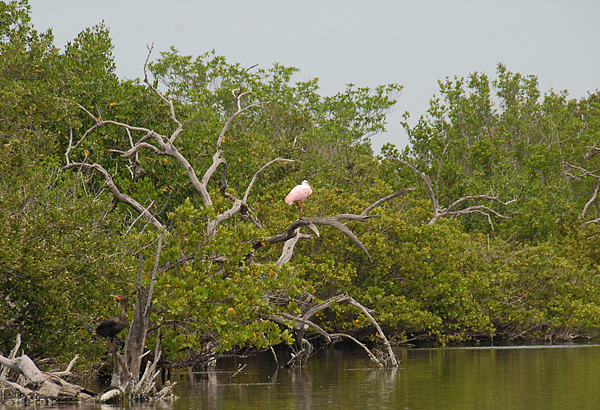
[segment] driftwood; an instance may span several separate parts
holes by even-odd
[[[242,365],[240,364],[239,363],[237,371],[231,375],[228,379],[228,382],[231,383],[233,378],[243,370],[247,365],[247,364]]]
[[[78,356],[73,359],[65,371],[49,373],[42,372],[28,356],[24,354],[16,358],[16,353],[20,345],[20,334],[17,338],[16,346],[8,357],[0,356],[0,363],[3,367],[0,377],[0,384],[9,391],[3,393],[3,398],[9,397],[16,401],[28,402],[49,402],[54,403],[75,402],[77,403],[86,402],[94,399],[95,393],[90,391],[83,387],[69,383],[58,376],[64,376],[70,374],[72,368]],[[9,371],[12,371],[20,375],[18,383],[6,380]]]

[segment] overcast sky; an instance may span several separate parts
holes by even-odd
[[[233,63],[238,62],[246,66],[258,63],[266,69],[276,62],[301,69],[296,81],[319,77],[322,94],[329,95],[344,90],[347,83],[370,87],[390,83],[399,83],[405,86],[394,111],[388,117],[388,133],[373,138],[373,147],[377,153],[384,142],[391,142],[403,148],[408,138],[399,124],[403,111],[410,111],[412,124],[427,110],[429,100],[438,90],[437,81],[446,77],[465,76],[478,70],[495,79],[496,64],[503,62],[510,71],[538,76],[542,92],[567,89],[572,98],[581,98],[600,87],[600,0],[523,0],[507,1],[465,0],[461,1],[343,0],[288,1],[282,0],[221,0],[217,1],[177,0],[31,0],[33,25],[40,32],[52,27],[57,47],[62,47],[84,29],[104,21],[112,35],[118,76],[128,78],[141,77],[148,44],[154,43],[156,55],[174,45],[182,54],[196,56],[213,49]]]

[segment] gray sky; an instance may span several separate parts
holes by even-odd
[[[84,29],[104,21],[111,31],[118,76],[129,78],[140,78],[147,53],[146,45],[154,43],[156,55],[174,45],[182,54],[196,56],[213,49],[233,63],[238,62],[246,66],[259,63],[262,68],[268,68],[275,62],[301,69],[296,81],[319,77],[322,95],[330,95],[345,89],[345,84],[374,87],[380,84],[399,83],[405,86],[394,111],[388,115],[388,133],[372,138],[375,152],[387,141],[402,147],[406,145],[407,137],[399,122],[404,111],[411,112],[411,125],[427,110],[429,100],[438,90],[437,80],[479,71],[495,79],[496,64],[503,62],[511,72],[538,76],[542,92],[567,89],[572,98],[581,98],[600,87],[600,0],[522,0],[508,1],[464,0],[460,1],[346,0],[245,0],[196,1],[192,0],[31,0],[33,24],[37,30],[53,29],[56,45],[62,47]]]

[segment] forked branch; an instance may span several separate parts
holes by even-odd
[[[231,201],[231,206],[213,219],[208,222],[207,231],[210,237],[214,236],[220,222],[230,218],[237,214],[261,228],[261,224],[247,203],[250,192],[259,174],[276,162],[292,162],[292,160],[281,158],[277,158],[269,162],[256,172],[245,192],[243,199],[239,199],[228,192],[227,177],[227,160],[222,156],[223,152],[222,144],[224,137],[236,117],[249,109],[260,106],[260,103],[252,103],[245,106],[242,103],[243,98],[251,94],[251,91],[242,91],[241,86],[242,78],[240,78],[240,87],[232,91],[235,109],[224,125],[217,139],[212,163],[205,171],[201,180],[192,165],[182,153],[175,147],[174,143],[183,130],[182,124],[176,116],[173,101],[165,97],[152,83],[148,78],[147,67],[153,47],[150,45],[148,54],[144,67],[144,82],[169,108],[170,118],[177,126],[176,130],[169,136],[162,135],[148,128],[133,126],[122,122],[107,120],[97,117],[84,107],[77,104],[95,123],[76,141],[72,132],[68,147],[65,153],[67,165],[62,169],[88,169],[97,173],[104,177],[106,187],[117,201],[127,204],[150,222],[156,229],[161,230],[163,226],[149,211],[135,200],[117,187],[110,172],[100,164],[94,163],[89,164],[87,154],[82,161],[73,162],[71,158],[72,152],[81,146],[90,134],[106,126],[113,126],[124,129],[128,136],[130,147],[127,151],[112,149],[108,151],[130,160],[129,168],[133,181],[141,174],[141,165],[138,154],[141,150],[146,150],[158,156],[167,156],[175,159],[184,169],[194,189],[206,207],[212,206],[213,200],[208,191],[208,184],[218,168],[222,168],[221,177],[220,192],[223,197]],[[143,135],[135,143],[133,137],[135,133]],[[250,70],[253,66],[244,71],[242,77]]]
[[[286,313],[281,313],[278,315],[272,315],[270,319],[284,326],[291,326],[295,333],[296,337],[303,339],[304,330],[309,327],[313,328],[320,334],[330,343],[336,339],[343,337],[351,339],[365,350],[369,356],[377,365],[382,367],[387,366],[395,368],[398,367],[398,363],[390,343],[378,323],[371,314],[369,310],[350,296],[346,294],[340,294],[312,306],[300,315],[294,315]],[[309,319],[322,310],[330,308],[335,304],[346,303],[356,307],[362,312],[375,327],[378,335],[387,351],[389,363],[384,363],[375,356],[366,346],[350,335],[343,333],[329,333]]]
[[[579,172],[575,174],[567,172],[566,175],[572,178],[579,180],[585,177],[591,177],[596,179],[596,186],[592,194],[585,204],[580,214],[579,219],[583,220],[584,219],[589,208],[596,200],[600,192],[600,169],[589,171],[581,167],[573,165],[564,161],[562,165]],[[595,219],[583,222],[580,226],[583,227],[592,224],[600,223],[600,218]],[[598,154],[600,150],[594,147],[585,159],[592,158]]]
[[[439,219],[445,217],[456,217],[468,214],[480,214],[485,216],[493,231],[494,228],[491,217],[492,215],[500,219],[508,219],[519,212],[514,212],[507,215],[504,215],[486,205],[479,204],[460,209],[459,206],[468,201],[487,201],[499,203],[505,207],[517,201],[515,199],[504,201],[500,200],[497,196],[491,195],[470,195],[462,197],[454,201],[447,207],[440,207],[438,190],[441,171],[441,167],[443,163],[443,154],[438,169],[438,174],[434,184],[431,180],[428,175],[419,170],[412,164],[399,158],[391,157],[390,158],[410,168],[416,174],[420,177],[424,184],[427,192],[432,204],[433,214],[428,224],[432,225]]]
[[[277,264],[281,265],[289,261],[293,252],[293,247],[298,239],[308,239],[313,237],[309,235],[300,234],[300,228],[305,227],[309,227],[319,235],[315,225],[329,225],[341,231],[353,241],[367,256],[371,262],[374,262],[367,248],[350,229],[346,224],[340,221],[346,220],[364,222],[378,215],[368,215],[372,210],[386,202],[408,192],[415,190],[415,187],[408,187],[380,199],[365,209],[360,215],[352,214],[341,214],[330,217],[306,217],[297,220],[288,226],[286,232],[270,237],[264,239],[253,244],[253,248],[257,250],[268,243],[274,244],[275,243],[286,241],[286,246]],[[303,235],[301,238],[297,235]]]

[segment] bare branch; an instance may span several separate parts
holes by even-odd
[[[563,161],[563,165],[576,170],[580,172],[580,175],[575,176],[570,174],[569,175],[577,179],[580,179],[581,177],[590,176],[594,178],[600,178],[600,175],[598,175],[598,172],[600,172],[600,169],[595,170],[593,171],[589,171],[581,167],[573,165],[569,163]]]
[[[370,216],[347,214],[342,214],[332,217],[328,218],[314,217],[310,217],[304,218],[315,224],[322,225],[327,225],[332,226],[336,228],[346,234],[356,245],[360,247],[367,256],[372,263],[373,259],[367,249],[351,230],[344,224],[339,221],[342,219],[354,220],[363,222],[370,218],[375,216]]]
[[[253,177],[249,185],[248,186],[243,198],[243,202],[246,203],[250,192],[259,174],[261,173],[268,168],[268,167],[277,162],[294,162],[294,160],[281,158],[282,157],[279,157],[275,159],[270,161],[261,167],[261,169],[256,172]]]
[[[436,198],[439,198],[439,185],[440,177],[444,161],[444,158],[447,151],[449,144],[447,140],[444,145],[444,149],[441,155],[441,157],[438,163],[438,169],[437,176],[435,182],[435,194]],[[442,128],[444,123],[442,121]]]
[[[593,224],[600,223],[600,218],[598,218],[596,219],[587,221],[581,224],[580,227],[584,227],[590,224]]]
[[[261,227],[260,223],[246,203],[251,188],[259,173],[275,162],[284,161],[292,161],[279,158],[270,162],[264,166],[256,173],[247,190],[243,200],[239,200],[227,192],[227,162],[222,156],[222,143],[224,136],[237,116],[251,108],[260,106],[259,102],[242,107],[241,99],[252,91],[241,91],[241,87],[232,91],[237,109],[229,118],[222,130],[217,140],[216,149],[211,166],[206,170],[201,181],[198,177],[194,169],[187,159],[180,153],[174,145],[175,140],[182,130],[182,123],[176,118],[173,102],[160,93],[148,79],[147,67],[154,45],[148,47],[148,53],[144,66],[144,82],[153,91],[169,106],[171,119],[178,126],[169,139],[147,128],[133,126],[116,121],[104,120],[100,117],[96,117],[83,106],[78,106],[94,120],[95,124],[86,131],[79,141],[75,142],[72,131],[69,145],[65,154],[68,166],[62,169],[75,168],[89,168],[101,173],[105,178],[106,184],[110,191],[117,200],[131,206],[138,212],[146,217],[158,229],[162,229],[156,218],[152,219],[150,213],[131,198],[124,194],[113,184],[111,174],[99,164],[71,164],[70,153],[82,143],[89,134],[106,125],[113,125],[125,129],[128,134],[131,148],[126,151],[116,150],[109,150],[109,152],[116,153],[125,158],[134,156],[133,165],[128,167],[134,179],[138,176],[141,168],[137,155],[140,150],[147,149],[155,154],[173,157],[184,167],[192,185],[200,197],[206,207],[212,206],[213,202],[207,188],[210,179],[219,167],[223,166],[221,189],[221,194],[233,202],[232,208],[217,216],[216,220],[209,221],[208,228],[209,233],[214,234],[220,222],[229,218],[238,213],[245,219]],[[141,132],[145,134],[137,143],[133,143],[131,132]],[[151,138],[156,141],[157,147],[147,142]],[[245,70],[240,79],[240,85],[244,75],[255,65]]]
[[[286,241],[283,248],[282,253],[280,257],[276,263],[277,266],[281,266],[286,263],[288,263],[293,255],[293,251],[296,244],[298,240],[303,239],[312,239],[314,235],[307,235],[299,232],[299,228],[294,231],[294,237]]]
[[[439,164],[435,188],[432,186],[430,178],[427,175],[420,171],[413,165],[401,159],[392,157],[391,158],[411,168],[423,181],[431,200],[433,209],[433,215],[428,224],[433,225],[439,218],[446,217],[455,217],[466,214],[474,213],[478,213],[486,216],[493,231],[493,225],[490,217],[490,213],[499,218],[504,219],[509,219],[509,217],[518,213],[511,213],[507,217],[494,210],[484,205],[477,205],[456,211],[454,209],[467,200],[487,200],[499,203],[504,206],[514,203],[517,199],[514,199],[504,202],[494,196],[486,195],[472,195],[462,197],[456,200],[446,208],[439,206],[438,189],[438,184],[441,172],[441,166],[448,144],[446,144]]]
[[[409,187],[398,191],[392,194],[378,200],[374,203],[365,209],[361,214],[361,215],[365,216],[369,214],[372,210],[384,203],[396,197],[408,192],[413,191],[417,188],[415,187]]]
[[[15,346],[10,353],[8,357],[8,359],[12,361],[16,356],[21,345],[21,336],[19,333],[16,338],[16,341]],[[8,374],[9,368],[8,366],[2,365],[2,370],[0,374],[0,380],[4,380]]]
[[[156,253],[154,269],[153,269],[150,286],[146,297],[147,299],[147,303],[143,313],[144,318],[147,322],[149,320],[152,303],[153,293],[155,281],[157,276],[159,272],[159,266],[160,258],[162,250],[162,246],[163,238],[167,230],[163,228],[159,235]]]
[[[600,153],[600,149],[598,148],[596,148],[598,144],[600,141],[597,141],[592,148],[591,146],[590,149],[585,157],[585,160],[589,160],[594,157]]]
[[[330,335],[324,330],[319,326],[307,319],[302,318],[283,312],[279,314],[284,318],[288,320],[296,321],[296,322],[307,325],[315,329],[315,330],[326,338],[328,342],[332,342]]]
[[[202,179],[203,184],[207,184],[219,165],[223,163],[224,159],[221,158],[222,150],[222,142],[225,135],[229,129],[235,118],[248,109],[260,106],[260,103],[254,103],[241,108],[241,98],[252,93],[251,91],[241,92],[240,88],[237,89],[232,91],[236,101],[237,111],[233,112],[223,127],[217,140],[216,151],[213,157],[213,163],[205,173]]]
[[[222,213],[217,216],[217,222],[221,222],[232,217],[234,215],[240,210],[242,206],[242,202],[239,200],[235,200],[235,201],[232,207],[228,210]]]
[[[367,249],[351,230],[344,224],[339,221],[342,220],[353,220],[363,222],[375,216],[358,215],[350,214],[341,214],[329,218],[319,217],[307,217],[294,221],[287,229],[285,233],[263,239],[262,241],[257,242],[252,246],[255,250],[261,248],[266,243],[276,243],[289,240],[295,238],[299,231],[298,228],[309,226],[311,223],[315,225],[326,225],[333,226],[347,235],[355,244],[359,246],[368,257],[371,262],[374,262]],[[302,238],[309,238],[312,236],[305,236]],[[286,262],[282,262],[281,264],[285,263],[290,260],[287,258]],[[291,245],[291,249],[287,251],[293,250],[293,245]],[[297,240],[293,242],[295,244]]]
[[[433,205],[434,210],[439,208],[439,204],[438,202],[436,193],[434,191],[430,178],[425,174],[419,170],[413,165],[399,158],[391,157],[391,159],[395,160],[400,163],[407,166],[421,178],[424,183]]]
[[[152,90],[169,106],[171,116],[171,120],[177,125],[177,129],[173,133],[169,139],[169,142],[172,144],[183,129],[183,125],[177,118],[175,114],[174,106],[172,100],[166,98],[152,85],[148,79],[147,71],[147,67],[150,56],[154,47],[154,43],[150,46],[148,46],[148,55],[144,64],[144,81],[148,86]]]
[[[345,337],[354,341],[366,351],[371,359],[379,365],[383,366],[380,360],[376,358],[366,346],[351,336],[343,333],[338,333],[330,334],[308,319],[322,310],[329,308],[334,304],[347,303],[360,309],[363,314],[371,321],[375,327],[386,348],[392,368],[398,367],[398,363],[391,346],[383,331],[368,309],[348,295],[341,294],[328,299],[311,307],[299,317],[286,313],[282,313],[270,317],[274,322],[284,325],[289,326],[284,319],[291,320],[295,322],[292,328],[297,332],[302,330],[303,326],[309,326],[313,328],[330,342],[336,337]]]
[[[115,149],[109,149],[108,151],[111,153],[116,153],[125,158],[137,153],[143,149],[147,149],[158,155],[163,156],[169,155],[169,154],[152,145],[148,143],[138,143],[131,148],[127,151],[123,151]]]
[[[328,343],[332,343],[333,339],[345,337],[353,341],[358,345],[363,348],[368,355],[371,360],[375,362],[378,366],[383,367],[383,364],[373,354],[368,347],[350,335],[343,333],[336,333],[330,334],[320,327],[313,322],[309,320],[302,318],[297,317],[293,315],[285,313],[281,313],[279,317],[275,315],[271,315],[270,319],[277,323],[282,325],[286,325],[284,318],[285,319],[290,320],[296,322],[295,329],[299,323],[313,328],[326,339]]]
[[[228,382],[231,383],[232,379],[244,369],[247,365],[247,363],[243,365],[242,366],[241,363],[238,366],[238,370],[232,375],[228,378]]]
[[[286,241],[282,254],[276,264],[280,266],[288,262],[293,254],[294,247],[298,239],[311,239],[312,235],[304,235],[299,233],[299,228],[304,227],[309,227],[319,236],[318,230],[315,225],[328,225],[334,227],[347,235],[368,257],[371,262],[374,262],[368,250],[356,236],[341,220],[350,220],[364,222],[371,218],[376,217],[376,215],[366,215],[371,211],[385,202],[405,193],[415,190],[415,187],[408,187],[380,199],[365,209],[360,215],[350,214],[340,214],[329,218],[319,217],[306,217],[295,221],[287,228],[286,232],[275,236],[266,238],[261,241],[256,242],[252,247],[256,250],[268,243],[276,243]]]
[[[104,176],[106,186],[117,201],[127,204],[145,217],[157,229],[162,229],[163,225],[145,208],[135,200],[121,191],[114,182],[111,175],[105,168],[98,164],[76,163],[71,163],[62,168],[63,169],[85,168],[95,171]]]
[[[142,132],[146,135],[129,150],[125,152],[117,150],[111,150],[111,152],[117,152],[123,157],[128,157],[138,152],[142,149],[148,149],[158,155],[163,155],[175,158],[184,168],[194,188],[201,198],[205,207],[213,204],[207,189],[208,178],[201,182],[198,178],[194,169],[186,158],[176,149],[171,140],[149,129],[141,127],[135,127],[125,123],[95,118],[89,111],[79,104],[78,106],[94,119],[96,124],[87,130],[78,142],[74,144],[73,141],[72,131],[69,146],[66,153],[67,163],[70,166],[70,161],[69,156],[71,151],[77,147],[90,133],[99,128],[106,125],[112,125],[123,128],[129,132]],[[145,142],[152,137],[157,143],[159,148]],[[216,163],[211,168],[213,173],[220,163]]]
[[[335,303],[341,303],[346,301],[350,299],[350,296],[345,294],[340,294],[320,303],[309,308],[306,312],[302,314],[302,319],[307,319],[311,317],[316,313],[329,307]]]
[[[106,125],[113,125],[127,129],[131,131],[149,133],[155,133],[148,128],[132,126],[128,124],[116,121],[110,120],[105,120],[96,117],[87,110],[86,108],[79,104],[76,104],[79,108],[86,112],[95,122],[95,125],[90,128],[86,131],[82,137],[78,142],[73,148],[76,148],[79,144],[83,140],[90,134],[97,129]]]
[[[72,367],[73,367],[75,363],[79,358],[79,354],[76,354],[74,358],[72,359],[67,367],[64,371],[55,372],[47,373],[54,376],[66,376],[71,374]]]
[[[363,314],[371,321],[376,328],[380,337],[382,338],[384,345],[388,351],[389,356],[393,367],[398,367],[398,364],[392,349],[391,344],[390,344],[381,328],[377,322],[366,308],[351,297],[346,302],[360,309]]]
[[[591,197],[590,198],[586,203],[580,215],[580,219],[584,218],[588,208],[597,198],[600,190],[600,178],[598,178],[596,187]]]
[[[155,201],[153,200],[150,205],[146,208],[145,209],[143,213],[139,213],[141,214],[133,221],[128,229],[125,234],[126,235],[130,232],[133,227],[141,217],[142,217],[147,213],[149,213],[149,209],[153,206]]]
[[[591,196],[585,204],[580,214],[579,219],[584,219],[588,209],[594,201],[598,198],[598,194],[600,193],[600,175],[598,175],[599,170],[589,171],[581,167],[573,165],[563,161],[563,165],[575,170],[579,171],[580,175],[575,175],[568,173],[566,174],[571,177],[579,180],[583,177],[591,177],[597,180],[596,186]],[[580,227],[584,227],[590,224],[600,223],[600,218],[598,218],[593,220],[587,221],[581,224]],[[596,155],[600,150],[594,147],[590,150],[593,154],[589,154],[588,157],[590,158]]]
[[[301,227],[308,226],[310,222],[305,219],[298,219],[291,224],[287,229],[286,232],[272,237],[265,238],[261,241],[255,243],[252,247],[256,250],[265,245],[265,243],[276,243],[286,241],[296,236],[296,229]]]
[[[368,355],[371,360],[381,367],[384,367],[384,365],[370,350],[367,346],[352,336],[344,333],[333,333],[328,335],[333,338],[335,337],[338,338],[343,337],[347,338],[353,341],[358,345],[363,348]],[[397,368],[397,363],[393,366]],[[394,359],[395,361],[395,356]]]
[[[460,198],[451,204],[445,211],[445,213],[451,213],[454,208],[463,202],[468,200],[472,200],[481,199],[493,201],[501,204],[507,206],[517,201],[515,199],[505,202],[499,200],[498,197],[486,195],[471,195]],[[507,218],[501,217],[505,219]]]

